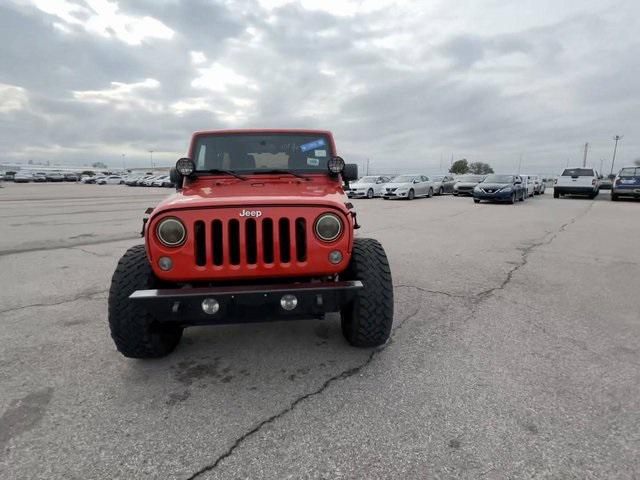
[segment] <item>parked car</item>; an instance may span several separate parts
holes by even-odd
[[[36,182],[45,182],[47,181],[46,176],[47,175],[43,172],[37,172],[33,174],[33,181]]]
[[[64,176],[59,172],[47,172],[46,175],[46,180],[52,182],[60,182],[64,181]]]
[[[522,180],[524,188],[528,197],[533,197],[535,194],[535,181],[533,180],[531,175],[519,175]]]
[[[533,184],[533,194],[538,195],[543,194],[545,189],[545,184],[541,177],[537,175],[519,175],[523,180],[526,178],[528,182]]]
[[[616,175],[612,174],[610,174],[605,177],[600,179],[600,190],[611,190],[612,188],[613,182],[615,179]]]
[[[152,187],[161,187],[163,186],[163,182],[169,178],[169,176],[167,175],[161,175],[156,177],[150,182]]]
[[[118,175],[111,175],[109,176],[100,178],[95,181],[99,185],[117,185],[122,183],[122,177]]]
[[[8,171],[4,173],[4,180],[7,181],[14,181],[15,175],[17,172],[12,171]]]
[[[136,182],[136,186],[144,186],[144,182],[153,177],[150,175],[145,175],[147,176],[140,177]]]
[[[483,175],[468,174],[457,177],[452,192],[454,196],[460,196],[465,195],[472,196],[473,190],[477,184],[484,180],[485,176]]]
[[[125,179],[125,184],[128,186],[136,186],[139,179],[140,180],[142,177],[138,175],[134,175],[136,176],[130,176]]]
[[[640,198],[640,166],[623,167],[615,177],[612,185],[611,198],[612,201],[616,201],[621,197],[627,197]]]
[[[350,184],[350,188],[346,191],[348,198],[371,198],[383,196],[385,186],[390,180],[390,178],[385,176],[365,176]]]
[[[67,181],[77,182],[78,181],[78,177],[77,174],[73,173],[64,173],[64,180]]]
[[[430,177],[433,182],[434,190],[435,195],[441,195],[447,193],[453,193],[453,188],[456,182],[453,176],[445,175],[435,175]]]
[[[390,182],[385,185],[385,189],[383,195],[383,199],[399,198],[403,198],[408,200],[412,200],[416,197],[432,197],[434,193],[433,182],[427,176],[411,174],[409,175],[399,175],[390,180]]]
[[[562,175],[558,177],[557,181],[554,187],[554,198],[558,198],[563,195],[570,194],[581,195],[585,195],[592,199],[598,195],[600,186],[600,179],[597,171],[592,168],[586,168],[579,167],[575,168],[568,168],[563,171]]]
[[[486,176],[484,180],[474,187],[473,192],[473,199],[476,204],[483,200],[498,202],[507,202],[513,204],[517,200],[524,201],[528,193],[521,177],[517,175],[501,175],[491,174]]]
[[[17,183],[28,183],[32,181],[33,179],[33,174],[30,172],[26,172],[20,171],[15,174],[14,178],[14,182]]]

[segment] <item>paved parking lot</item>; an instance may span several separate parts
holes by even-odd
[[[553,199],[551,193],[514,205],[476,205],[468,198],[439,197],[408,202],[355,200],[363,227],[358,235],[376,237],[384,244],[393,268],[396,309],[393,338],[385,348],[366,350],[351,349],[342,338],[338,318],[319,321],[189,328],[175,354],[157,361],[132,361],[119,356],[109,336],[106,317],[106,293],[118,256],[137,242],[143,212],[171,191],[119,186],[7,184],[0,191],[0,342],[0,478],[418,478],[447,477],[485,478],[636,478],[640,476],[640,248],[640,202],[610,202],[607,192],[594,199]]]

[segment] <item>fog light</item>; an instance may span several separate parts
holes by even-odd
[[[202,308],[203,312],[207,314],[212,315],[218,312],[219,310],[219,302],[213,298],[205,298],[202,302]]]
[[[342,253],[338,250],[334,250],[330,252],[329,257],[329,261],[333,264],[337,264],[341,262],[343,258],[343,257]]]
[[[281,306],[284,310],[290,311],[296,308],[298,301],[295,295],[289,294],[287,294],[282,297],[280,302]]]
[[[161,270],[166,271],[170,270],[172,267],[172,260],[168,257],[160,257],[158,261],[158,265]]]

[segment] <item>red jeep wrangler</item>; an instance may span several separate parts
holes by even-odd
[[[120,260],[112,279],[109,296],[109,321],[112,337],[119,351],[127,357],[146,358],[165,356],[177,346],[185,326],[323,317],[326,312],[340,312],[344,337],[354,346],[369,347],[384,344],[390,335],[393,317],[393,292],[391,274],[385,252],[377,240],[354,237],[356,215],[343,190],[343,182],[357,179],[357,165],[346,165],[337,154],[332,134],[328,131],[308,130],[234,130],[198,132],[192,136],[188,158],[180,159],[170,173],[178,191],[154,208],[144,223],[145,244],[131,247]]]

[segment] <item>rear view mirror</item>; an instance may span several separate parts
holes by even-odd
[[[358,176],[358,165],[356,164],[345,164],[342,173],[342,179],[346,182],[353,181],[357,180]]]

